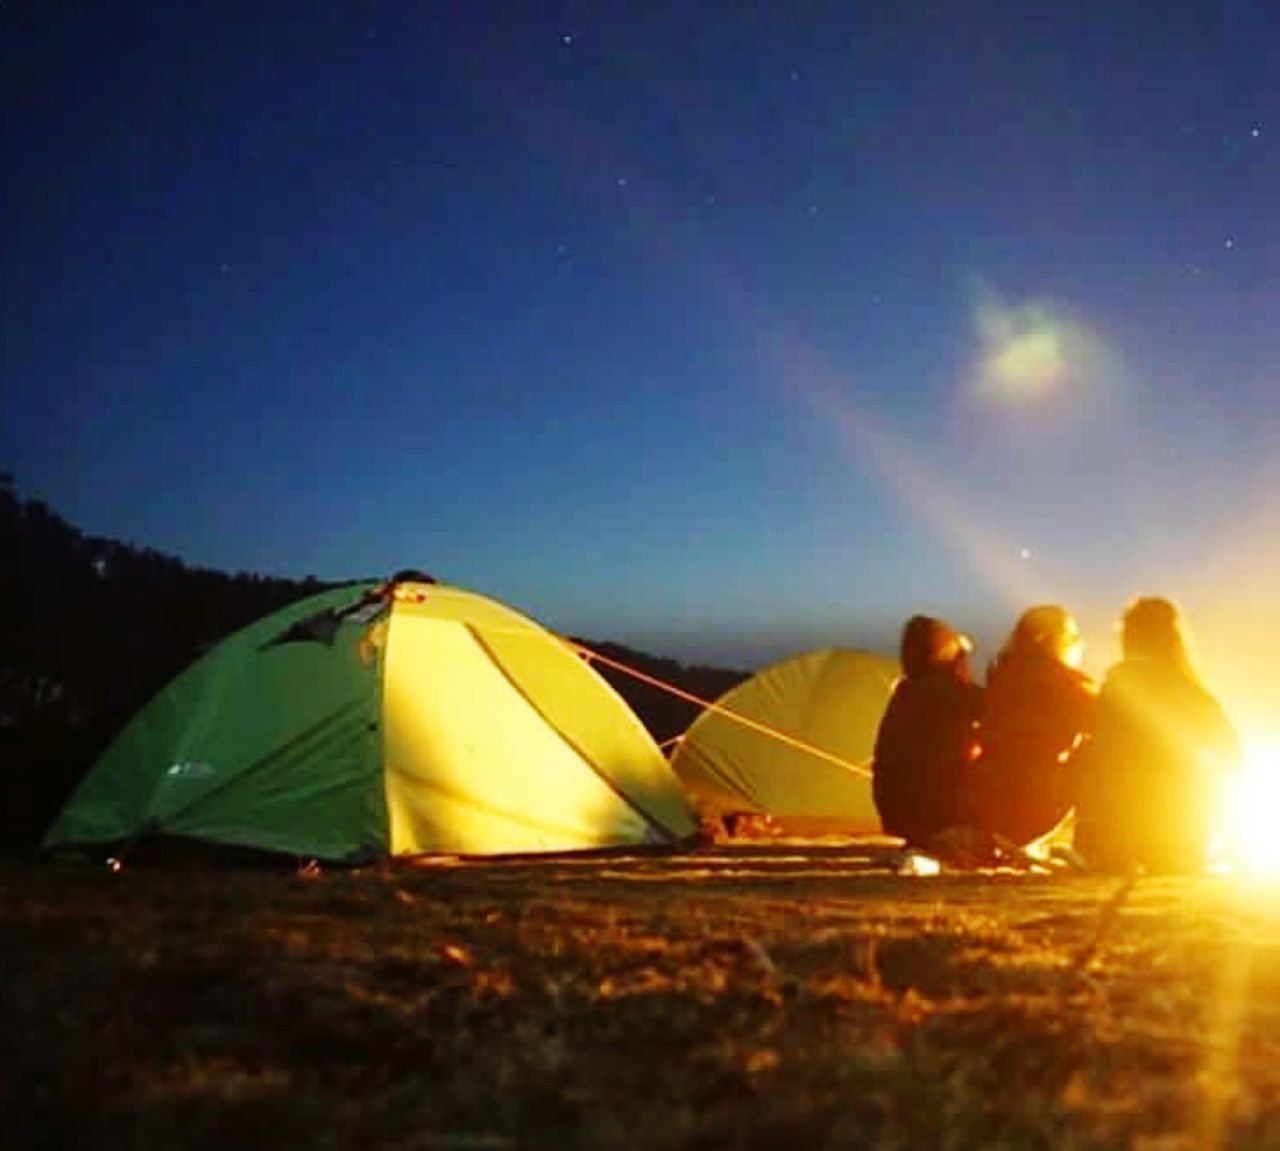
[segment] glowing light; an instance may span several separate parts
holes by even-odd
[[[1053,330],[1038,330],[1016,336],[994,353],[987,357],[985,371],[987,378],[1004,391],[1013,395],[1042,393],[1052,388],[1066,376],[1066,365],[1059,336]]]
[[[1236,781],[1229,798],[1226,835],[1238,869],[1248,874],[1280,877],[1280,829],[1276,826],[1280,811],[1280,744],[1248,744],[1244,770]]]
[[[1066,331],[1047,306],[1035,302],[1012,307],[985,292],[976,307],[974,322],[980,348],[979,389],[993,398],[1026,401],[1054,390],[1068,375],[1068,356],[1066,348]]]
[[[1110,352],[1101,338],[1066,304],[1034,299],[1008,304],[988,287],[978,285],[971,314],[977,352],[971,370],[971,388],[986,402],[1009,408],[1039,407],[1051,409],[1057,416],[1078,415],[1120,389],[1126,375],[1121,364]]]

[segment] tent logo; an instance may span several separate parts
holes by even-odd
[[[167,777],[182,778],[206,778],[215,774],[215,768],[211,764],[201,761],[182,761],[173,763],[166,771]]]

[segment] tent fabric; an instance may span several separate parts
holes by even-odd
[[[672,755],[672,767],[700,810],[713,815],[744,814],[769,816],[784,829],[800,833],[840,832],[854,836],[882,833],[872,794],[870,768],[878,726],[899,673],[897,660],[859,650],[828,648],[802,654],[768,667],[729,691],[694,721]]]
[[[458,588],[412,583],[357,585],[323,593],[279,611],[228,638],[176,678],[133,718],[90,771],[46,836],[46,846],[116,842],[154,833],[334,860],[437,853],[488,855],[681,842],[695,831],[691,809],[661,752],[630,708],[569,646],[531,620],[484,596]]]

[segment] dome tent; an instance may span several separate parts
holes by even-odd
[[[672,755],[672,767],[701,811],[714,815],[768,815],[782,830],[800,834],[841,833],[853,835],[880,834],[881,828],[871,789],[870,768],[877,730],[899,672],[897,660],[865,651],[829,648],[802,654],[772,665],[727,692],[693,722]]]
[[[45,846],[113,843],[146,835],[173,836],[335,861],[434,853],[490,855],[680,842],[695,831],[691,811],[664,757],[633,712],[571,647],[526,617],[479,594],[430,582],[425,577],[333,589],[289,606],[228,637],[167,685],[130,721],[89,772],[46,836]]]

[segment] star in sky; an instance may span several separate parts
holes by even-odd
[[[924,599],[999,633],[1033,566],[1077,608],[1093,597],[1107,613],[1142,586],[1191,596],[1239,603],[1235,518],[1274,523],[1279,336],[1271,305],[1279,160],[1267,137],[1280,97],[1264,68],[1280,44],[1280,16],[1265,5],[1235,5],[1229,26],[1210,5],[1170,5],[1158,39],[1120,4],[1084,18],[1070,6],[1050,6],[1032,28],[989,6],[818,5],[798,21],[776,6],[595,5],[589,12],[462,4],[444,21],[422,6],[378,6],[378,16],[312,0],[292,19],[254,30],[208,6],[177,6],[165,19],[39,4],[0,41],[0,73],[22,95],[0,136],[1,297],[16,337],[0,341],[0,456],[24,487],[84,528],[218,567],[340,578],[421,561],[557,626],[698,659],[756,661],[839,640],[847,626],[894,629]],[[892,446],[920,442],[964,505],[946,521],[985,539],[1022,582],[1012,591],[939,525]],[[849,453],[803,390],[830,377],[846,381],[858,426],[891,448]],[[1030,565],[1019,564],[1024,507],[1052,507]],[[464,494],[405,520],[420,492],[445,486]],[[1270,592],[1276,559],[1258,544],[1258,587]],[[1220,550],[1228,572],[1211,582],[1201,561]],[[782,578],[793,591],[783,608],[767,591]],[[358,508],[358,533],[327,526]],[[156,467],[178,478],[156,499]],[[359,501],[372,486],[388,495],[375,509]],[[1241,522],[1242,540],[1271,538]]]

